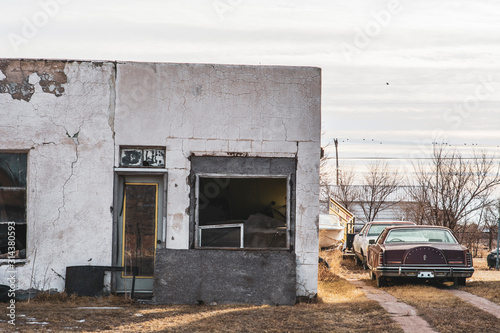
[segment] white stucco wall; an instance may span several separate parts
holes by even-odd
[[[67,77],[67,83],[61,84],[65,91],[59,96],[41,91],[40,76],[52,70],[44,67],[45,61],[23,62],[22,67],[19,61],[13,61],[8,69],[4,68],[0,77],[11,82],[22,83],[22,78],[13,77],[15,73],[29,74],[30,83],[34,84],[34,94],[27,100],[15,99],[8,93],[0,93],[0,151],[23,150],[28,152],[27,209],[27,263],[18,265],[15,273],[19,289],[64,289],[64,279],[66,266],[86,264],[109,265],[112,245],[112,229],[110,208],[113,194],[113,136],[109,124],[110,79],[114,73],[112,63],[72,62],[59,62],[58,67]],[[7,264],[0,267],[0,283],[5,284],[10,274]]]
[[[113,167],[118,167],[119,146],[166,146],[166,167],[168,171],[167,230],[167,248],[188,249],[189,233],[189,186],[187,180],[190,171],[189,156],[198,154],[227,156],[231,153],[243,153],[249,156],[270,156],[297,157],[296,216],[297,292],[298,296],[314,296],[317,287],[319,162],[320,146],[320,102],[321,80],[319,68],[302,67],[237,66],[196,64],[63,62],[67,81],[60,96],[43,92],[39,86],[29,101],[13,99],[9,93],[0,94],[0,150],[29,149],[28,184],[28,262],[17,269],[19,288],[28,288],[32,268],[35,272],[34,287],[63,289],[65,281],[57,275],[64,275],[65,266],[86,264],[90,258],[92,264],[111,265],[112,240]],[[6,265],[0,268],[0,281],[6,274]],[[78,138],[71,138],[77,132]]]

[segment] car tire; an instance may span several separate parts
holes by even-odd
[[[363,258],[363,259],[361,264],[364,270],[367,270],[368,268],[367,263],[367,259],[364,255]]]
[[[382,276],[378,276],[380,277],[376,277],[377,288],[378,287],[383,287],[387,286],[387,281],[386,277]]]
[[[354,254],[355,260],[355,264],[356,266],[360,266],[362,263],[362,262],[359,258],[357,254],[356,253]]]
[[[464,277],[455,277],[454,280],[454,286],[466,286],[466,278]]]

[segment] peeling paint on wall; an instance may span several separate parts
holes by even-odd
[[[43,92],[53,94],[58,97],[62,96],[65,90],[63,85],[67,82],[67,77],[64,71],[67,62],[58,61],[22,60],[0,60],[0,93],[9,93],[13,99],[29,102],[35,92],[35,84],[39,84]],[[36,74],[37,77],[33,78],[32,74]]]

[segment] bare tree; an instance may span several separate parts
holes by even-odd
[[[461,239],[461,243],[465,245],[472,253],[475,258],[478,254],[478,252],[483,234],[483,228],[477,223],[469,223],[471,224],[463,225],[460,229]]]
[[[354,202],[358,200],[358,195],[356,188],[353,184],[355,176],[354,169],[342,170],[333,165],[329,160],[331,159],[326,149],[331,145],[330,143],[322,148],[324,153],[320,161],[320,201],[324,206],[328,207],[329,199],[333,198],[345,208],[349,211],[352,207]]]
[[[365,185],[361,187],[361,189],[358,194],[361,208],[367,222],[375,220],[375,219],[380,212],[397,204],[397,201],[389,200],[390,195],[394,193],[402,183],[402,178],[397,170],[393,171],[389,171],[389,164],[378,161],[368,166],[368,173],[364,176]]]
[[[421,201],[412,201],[414,200],[409,201],[399,202],[400,213],[401,212],[403,216],[402,220],[411,221],[419,225],[426,224],[425,216],[425,212],[427,207],[425,203]]]
[[[498,226],[498,222],[500,207],[500,198],[497,202],[497,205],[491,205],[486,207],[483,221],[483,225],[484,231],[487,235],[488,239],[487,244],[489,250],[492,250],[493,246],[493,241],[497,239]]]
[[[410,194],[413,200],[419,202],[418,211],[413,211],[418,220],[425,224],[446,226],[457,232],[459,224],[464,231],[468,223],[473,220],[472,216],[480,216],[481,210],[493,203],[492,193],[494,189],[500,182],[499,168],[494,162],[493,158],[489,157],[484,153],[474,154],[472,158],[465,158],[456,150],[447,149],[442,146],[435,146],[430,164],[420,163],[414,165],[416,184],[411,187]]]
[[[339,185],[335,186],[332,194],[334,198],[348,210],[352,210],[355,202],[359,201],[359,194],[356,187],[353,185],[355,176],[355,173],[353,169],[349,169],[345,170],[340,170],[338,180],[339,178]]]

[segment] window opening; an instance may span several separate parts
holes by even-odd
[[[288,197],[288,177],[235,177],[199,176],[197,192],[198,197],[197,214],[197,247],[245,248],[289,248],[288,232],[289,228]]]
[[[10,258],[22,259],[26,258],[26,236],[27,232],[26,215],[26,194],[27,172],[27,153],[0,153],[0,259],[12,259]]]

